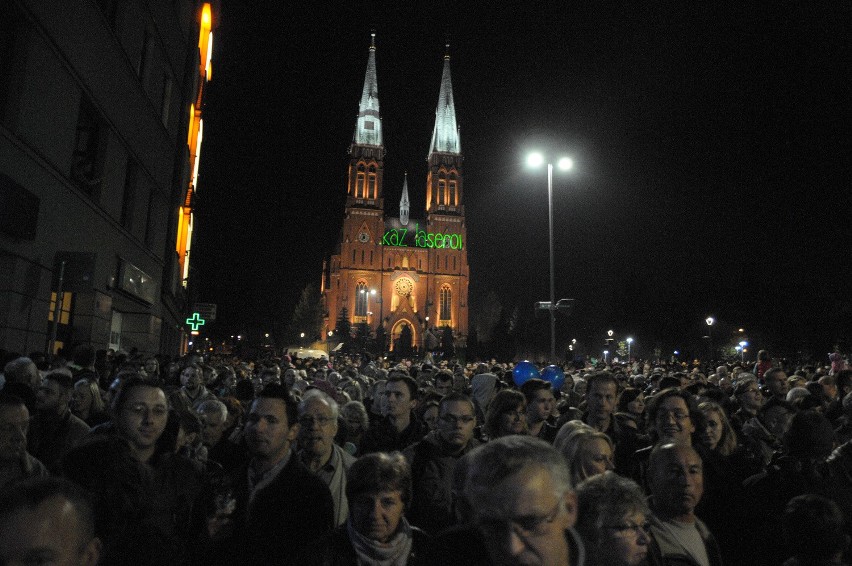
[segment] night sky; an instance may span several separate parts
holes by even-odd
[[[376,29],[378,87],[386,152],[384,179],[385,212],[396,217],[404,172],[408,171],[412,218],[424,216],[426,163],[446,43],[449,36],[453,85],[463,153],[472,325],[491,291],[505,305],[531,317],[533,302],[548,298],[547,174],[525,168],[525,154],[534,148],[574,157],[574,171],[554,176],[556,296],[577,299],[574,313],[559,322],[561,336],[597,344],[607,328],[636,337],[636,348],[687,348],[701,343],[707,314],[717,317],[718,342],[742,326],[755,347],[822,356],[838,342],[846,348],[852,329],[850,195],[852,64],[848,34],[852,26],[852,4],[833,1],[719,3],[661,2],[505,2],[492,6],[471,2],[416,2],[300,4],[276,1],[223,0],[220,24],[215,33],[213,78],[207,93],[191,275],[197,300],[220,305],[214,333],[256,332],[283,327],[306,283],[320,284],[322,259],[332,252],[342,224],[347,162],[367,61],[370,29]]]

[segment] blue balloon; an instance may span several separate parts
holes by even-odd
[[[525,360],[516,364],[513,370],[513,378],[515,385],[519,387],[524,383],[530,379],[536,378],[540,378],[541,376],[539,371],[534,364],[526,360]]]
[[[565,374],[561,367],[554,365],[548,365],[541,373],[541,379],[551,383],[553,391],[559,391],[563,385],[565,380]]]

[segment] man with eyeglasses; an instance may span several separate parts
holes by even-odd
[[[722,562],[720,551],[715,538],[706,526],[695,514],[695,509],[702,497],[704,488],[703,463],[698,453],[691,446],[684,444],[666,443],[656,446],[650,455],[649,472],[649,482],[651,490],[651,531],[659,548],[663,564],[686,564],[698,566],[719,566]]]
[[[339,410],[337,402],[326,393],[317,389],[310,389],[305,394],[298,407],[300,429],[299,434],[299,458],[308,469],[319,477],[329,488],[334,504],[335,526],[342,525],[347,519],[349,511],[346,493],[346,474],[356,459],[333,442],[338,431],[338,416]]]
[[[583,564],[585,555],[583,545],[573,528],[577,517],[577,500],[570,478],[570,473],[565,459],[559,452],[542,440],[528,436],[510,435],[493,440],[471,453],[465,481],[465,497],[473,508],[473,520],[480,538],[486,549],[492,564],[503,566],[526,565],[553,566],[574,566]]]
[[[452,484],[457,461],[480,443],[474,438],[474,430],[477,424],[473,402],[468,396],[460,393],[451,393],[441,399],[436,429],[430,432],[419,442],[409,447],[403,452],[412,469],[413,495],[410,509],[405,512],[410,522],[428,533],[433,534],[455,523],[454,502]]]

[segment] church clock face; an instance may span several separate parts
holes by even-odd
[[[369,234],[365,232],[362,232],[358,234],[358,240],[362,243],[367,243],[369,240]]]
[[[412,292],[413,284],[410,279],[405,278],[401,278],[396,281],[395,286],[396,292],[401,296],[407,296]]]

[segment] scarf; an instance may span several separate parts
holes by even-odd
[[[356,554],[358,566],[370,565],[383,566],[405,566],[412,551],[413,543],[412,530],[404,516],[401,520],[397,533],[386,543],[380,543],[366,537],[357,531],[352,524],[351,518],[347,520],[347,531],[351,542]]]

